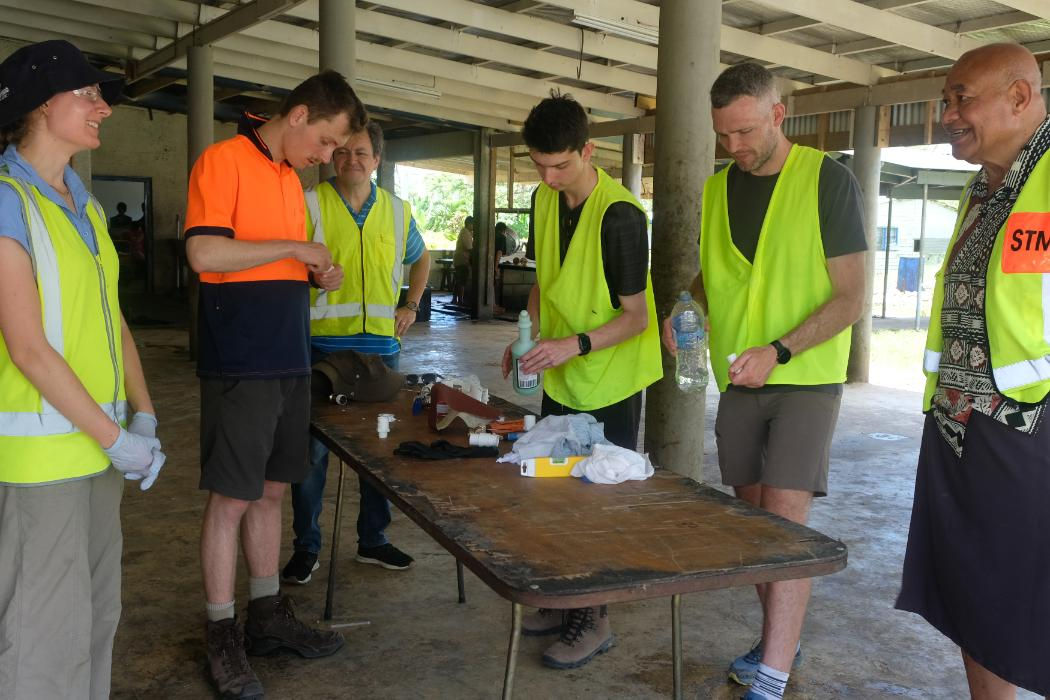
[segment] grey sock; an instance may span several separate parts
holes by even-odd
[[[231,619],[235,617],[235,601],[232,600],[225,603],[211,603],[206,601],[206,610],[208,622],[217,622],[226,619]]]
[[[276,595],[279,593],[279,584],[278,573],[274,575],[260,578],[250,577],[250,600],[255,600],[264,597]]]

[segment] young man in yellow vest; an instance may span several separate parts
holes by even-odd
[[[789,143],[780,128],[786,113],[770,73],[754,63],[743,63],[725,70],[711,87],[712,116],[718,140],[734,162],[707,180],[704,188],[700,242],[700,273],[692,286],[693,296],[709,309],[711,370],[721,393],[715,429],[722,478],[744,501],[805,525],[813,497],[826,495],[830,443],[839,408],[850,346],[850,328],[863,308],[865,239],[859,189],[851,173],[821,152]],[[729,678],[751,687],[746,698],[781,698],[793,663],[801,657],[799,641],[811,585],[808,579],[757,585],[765,617],[759,643],[730,664]],[[668,318],[663,325],[664,342],[673,353],[676,347]]]
[[[595,146],[589,142],[586,113],[569,95],[555,95],[535,105],[525,123],[522,133],[542,182],[533,195],[528,257],[537,260],[537,282],[531,290],[528,305],[534,329],[543,339],[521,359],[523,373],[543,373],[542,415],[588,413],[604,424],[605,436],[619,446],[636,450],[643,390],[662,376],[658,330],[648,264],[647,218],[640,204],[628,190],[589,162]],[[580,667],[615,644],[605,606],[564,611],[540,610],[523,620],[524,635],[561,634],[560,639],[546,650],[541,660],[549,667],[563,669]],[[510,345],[503,356],[504,377],[510,372]]]
[[[945,78],[942,121],[956,158],[983,166],[962,195],[955,232],[937,278],[924,364],[928,379],[922,409],[927,412],[919,458],[912,517],[898,608],[919,614],[960,647],[972,697],[983,699],[1015,698],[1017,684],[1042,696],[1050,696],[1050,545],[1046,532],[1050,485],[1050,433],[1046,424],[1047,395],[1050,390],[1050,123],[1040,89],[1043,75],[1030,51],[1015,44],[992,44],[963,54]]]
[[[334,151],[335,176],[306,192],[308,234],[314,242],[324,243],[344,272],[342,286],[334,291],[314,290],[311,295],[311,340],[314,363],[333,352],[350,349],[380,356],[390,369],[398,369],[402,336],[415,321],[429,272],[430,258],[407,203],[374,183],[371,178],[378,168],[383,148],[383,134],[378,122],[368,121],[365,129],[353,135],[346,145]],[[305,480],[292,486],[294,552],[281,574],[286,582],[306,584],[318,566],[321,538],[319,522],[329,454],[327,447],[315,438],[310,441],[310,471]],[[360,500],[357,561],[395,570],[407,569],[414,559],[387,541],[384,531],[391,519],[389,502],[364,479],[359,479]],[[405,305],[398,307],[404,265],[411,265]]]

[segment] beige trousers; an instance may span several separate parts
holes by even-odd
[[[0,486],[0,699],[7,700],[104,700],[109,697],[113,641],[121,611],[121,563],[122,539],[119,509],[123,488],[123,476],[111,467],[96,477],[52,485],[25,487]]]

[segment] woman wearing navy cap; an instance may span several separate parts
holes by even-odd
[[[120,575],[122,540],[119,511],[124,479],[136,479],[143,491],[151,486],[165,460],[155,433],[156,420],[136,348],[117,302],[118,257],[109,238],[104,212],[68,164],[74,154],[100,146],[99,127],[112,111],[108,103],[120,94],[120,77],[94,69],[77,49],[66,41],[49,41],[22,47],[0,65],[0,312],[0,695],[12,699],[109,698],[112,645],[121,610]]]

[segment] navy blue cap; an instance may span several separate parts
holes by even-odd
[[[70,42],[63,40],[50,40],[21,47],[0,64],[0,127],[9,124],[23,117],[55,95],[59,93],[99,84],[104,99],[110,104],[119,99],[123,85],[122,75],[102,71],[90,65],[82,53]]]

